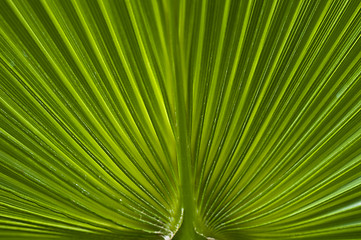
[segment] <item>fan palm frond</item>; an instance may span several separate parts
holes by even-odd
[[[2,0],[0,4],[0,239],[220,239],[361,239],[361,2],[357,0],[342,1],[184,0],[133,0]]]

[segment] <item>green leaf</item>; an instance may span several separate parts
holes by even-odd
[[[240,239],[260,240],[269,239],[361,239],[361,2],[357,0],[340,1],[184,0],[2,0],[0,4],[0,239],[215,239],[219,240]]]

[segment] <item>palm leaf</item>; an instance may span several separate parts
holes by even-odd
[[[227,1],[109,0],[104,1],[66,0],[2,0],[0,4],[0,239],[13,239],[264,239],[361,239],[361,2],[357,0],[343,1]]]

